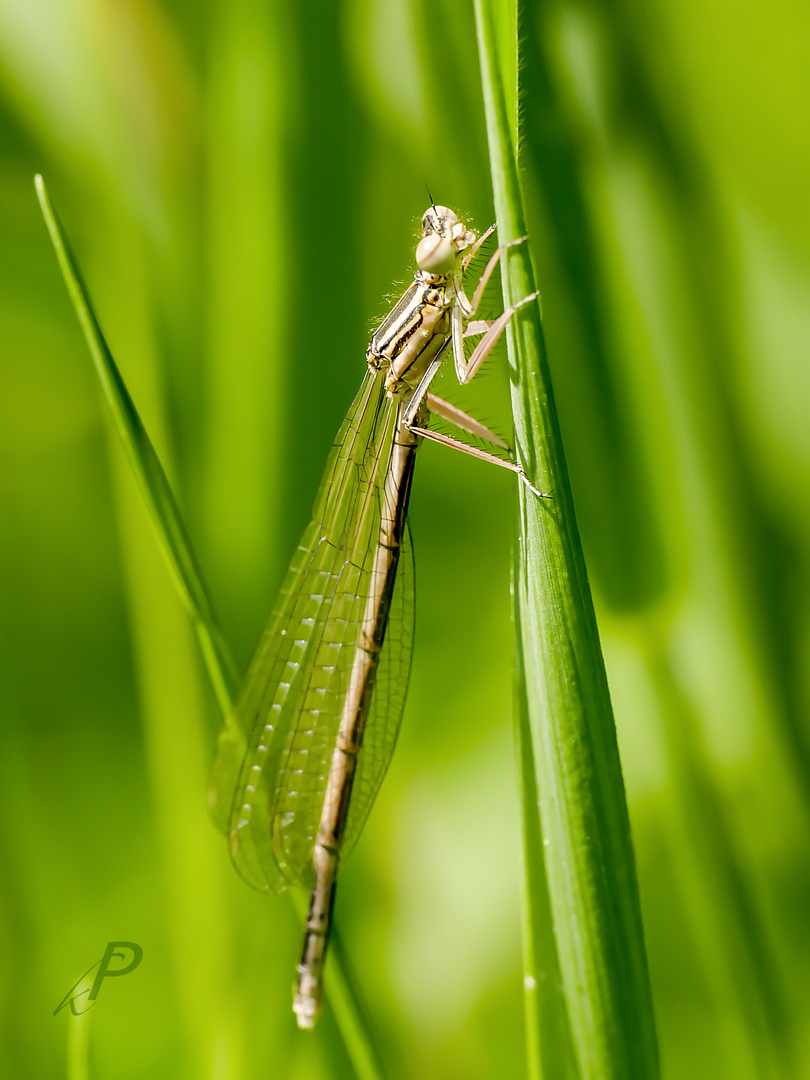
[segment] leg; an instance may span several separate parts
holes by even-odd
[[[507,443],[484,425],[455,406],[428,392],[426,396],[427,406],[430,412],[440,416],[460,429],[494,444],[508,451],[510,449]]]
[[[466,270],[470,263],[475,257],[482,246],[490,237],[497,227],[496,222],[483,233],[464,257],[462,261],[462,273]]]
[[[496,445],[502,442],[479,423],[459,410],[428,393],[429,387],[440,367],[445,352],[450,343],[450,338],[444,344],[417,387],[403,414],[403,423],[408,430],[418,435],[468,454],[481,460],[487,461],[516,473],[522,482],[539,498],[551,498],[550,493],[543,493],[532,485],[519,463],[503,460],[494,455],[437,432],[433,432],[417,423],[419,410],[427,396],[432,403],[441,402],[441,406],[434,411],[465,429],[464,424],[458,424],[453,415],[446,415],[443,411],[444,406],[454,413],[483,429],[485,438],[489,437]],[[486,333],[471,359],[487,341],[488,335],[502,322],[485,354],[489,352],[511,316],[517,308],[539,295],[534,294],[504,313]],[[476,371],[482,361],[483,357],[477,361]],[[473,435],[480,432],[468,429]]]
[[[403,416],[403,421],[406,427],[411,429],[416,420],[419,410],[431,384],[441,365],[445,353],[452,341],[449,337],[444,343],[418,385],[406,407]]]
[[[462,285],[461,276],[466,268],[470,259],[484,240],[489,236],[496,226],[492,226],[482,237],[473,248],[469,256],[462,261],[460,272],[454,276],[454,288],[458,304],[461,308],[465,318],[471,318],[476,312],[485,288],[503,253],[507,249],[525,242],[527,238],[523,237],[509,242],[498,247],[488,262],[479,281],[471,302],[467,297]]]
[[[517,474],[522,483],[536,496],[542,498],[551,498],[550,493],[543,493],[531,483],[520,464],[516,462],[503,460],[494,455],[440,433],[432,431],[414,424],[407,424],[409,430],[417,435],[450,447],[477,458],[509,470]]]
[[[463,332],[464,338],[482,335],[493,326],[495,320],[478,320],[468,322]]]
[[[452,337],[455,369],[461,386],[467,384],[475,375],[499,339],[512,316],[524,305],[538,298],[540,292],[535,292],[509,307],[495,320],[485,330],[481,339],[476,346],[468,361],[464,355],[463,346],[463,331],[462,314],[459,307],[454,308],[452,315]],[[469,331],[473,326],[472,334],[480,333],[479,324],[474,323],[467,327]]]

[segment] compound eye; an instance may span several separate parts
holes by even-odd
[[[432,233],[422,238],[416,249],[416,262],[420,269],[431,274],[445,275],[451,272],[454,266],[456,254],[455,247],[451,242],[435,233]]]
[[[423,216],[422,222],[423,230],[423,234],[426,235],[430,233],[439,231],[439,222],[435,211],[432,206]]]

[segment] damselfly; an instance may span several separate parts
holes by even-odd
[[[321,1004],[321,978],[339,867],[360,834],[391,757],[405,702],[413,634],[413,563],[406,515],[416,450],[424,438],[440,442],[512,470],[539,497],[519,465],[427,427],[432,412],[465,431],[506,449],[506,444],[480,423],[428,391],[447,352],[452,351],[459,383],[472,379],[515,312],[538,294],[524,298],[493,321],[473,321],[486,284],[505,248],[498,248],[487,264],[471,300],[465,294],[462,277],[495,225],[479,238],[447,208],[431,205],[423,218],[423,235],[416,248],[416,277],[370,340],[365,378],[333,446],[308,525],[293,558],[218,745],[209,794],[214,817],[229,836],[231,856],[240,875],[257,890],[276,893],[293,884],[311,892],[293,1005],[300,1028],[313,1027]],[[467,360],[463,338],[481,337]]]

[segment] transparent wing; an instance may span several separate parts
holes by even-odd
[[[334,444],[309,524],[296,551],[221,738],[211,775],[210,798],[214,817],[229,833],[232,858],[242,877],[260,891],[280,891],[292,882],[308,888],[312,848],[320,819],[326,780],[367,599],[381,515],[381,488],[388,470],[397,410],[386,398],[381,377],[369,372]],[[374,729],[379,714],[384,729],[392,727],[391,713],[398,709],[396,729],[404,700],[404,690],[394,693],[387,675],[375,685],[375,698],[391,699],[388,705],[373,702],[369,719]],[[366,728],[373,759],[378,760],[382,751],[377,734]],[[371,768],[375,792],[386,767]],[[364,748],[358,759],[359,776],[365,781]]]

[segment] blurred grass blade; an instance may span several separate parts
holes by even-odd
[[[530,478],[554,498],[541,501],[520,493],[520,525],[516,553],[517,646],[522,657],[550,902],[573,1045],[581,1076],[590,1080],[650,1080],[658,1075],[657,1045],[630,830],[610,697],[545,354],[539,305],[528,305],[510,328],[509,344],[513,375],[512,396],[518,454]],[[475,8],[496,212],[500,243],[525,235],[525,217],[512,135],[517,99],[516,85],[504,77],[518,51],[515,6],[488,0],[476,0]],[[529,243],[510,250],[502,277],[506,305],[536,290]],[[528,884],[529,905],[541,902]]]
[[[375,1041],[370,1034],[366,1010],[361,1004],[360,992],[339,932],[336,927],[332,929],[331,951],[326,989],[333,1013],[358,1080],[377,1080],[385,1075]]]
[[[226,719],[226,727],[220,738],[228,740],[236,752],[243,737],[236,724],[229,721],[233,693],[238,680],[238,673],[230,646],[219,630],[194,552],[167,477],[102,333],[62,227],[52,207],[42,176],[36,175],[35,185],[40,204],[69,293],[84,333],[128,460],[135,475],[178,591],[193,622],[219,705]],[[381,1080],[384,1074],[367,1019],[355,993],[353,981],[343,968],[339,947],[330,958],[329,997],[344,1043],[359,1080]],[[304,901],[290,893],[291,899]]]
[[[71,1013],[68,1018],[67,1080],[90,1080],[89,1061],[89,1041],[91,1017],[90,1010],[74,1015],[71,1008]]]
[[[365,1007],[346,951],[338,927],[334,926],[331,933],[330,953],[325,986],[334,1017],[358,1080],[378,1080],[384,1076],[384,1071],[375,1040],[371,1036]],[[302,924],[308,913],[309,897],[301,891],[291,889],[288,894],[293,902],[297,914]]]
[[[238,675],[232,653],[219,629],[185,527],[165,473],[101,331],[60,223],[53,209],[42,176],[36,175],[35,186],[40,204],[68,290],[84,334],[125,452],[147,506],[177,589],[195,628],[220,707],[227,715]]]

